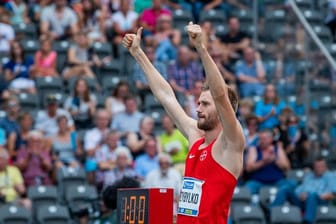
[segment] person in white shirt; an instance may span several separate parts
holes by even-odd
[[[14,39],[15,37],[15,33],[13,28],[10,24],[10,18],[8,12],[4,11],[2,11],[0,17],[0,52],[4,52],[8,53],[10,50],[11,43]]]

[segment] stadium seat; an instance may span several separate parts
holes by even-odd
[[[307,171],[302,169],[292,169],[287,172],[287,179],[296,181],[299,185],[302,182],[305,176],[306,175],[311,171]]]
[[[200,14],[200,21],[202,22],[207,21],[211,22],[212,26],[215,27],[219,25],[222,25],[226,23],[227,19],[224,11],[220,10],[215,10],[211,9],[213,10],[202,10]]]
[[[110,77],[112,76],[102,77],[102,86],[104,94],[109,95],[111,94],[113,90],[120,81],[128,81],[126,76],[118,76]]]
[[[27,195],[29,199],[30,199],[32,203],[33,215],[34,218],[37,218],[37,211],[43,207],[49,206],[50,205],[54,205],[58,203],[58,198],[57,191],[56,187],[52,186],[32,186],[34,187],[29,187]]]
[[[259,192],[259,202],[262,208],[264,209],[268,209],[270,204],[271,203],[272,203],[275,198],[276,194],[278,191],[279,190],[275,187],[265,186],[261,188]]]
[[[37,110],[39,106],[39,99],[38,95],[34,94],[24,93],[26,92],[21,92],[18,96],[20,104],[21,109],[25,111]]]
[[[173,24],[174,28],[175,28],[185,33],[184,28],[190,21],[193,21],[193,17],[191,12],[187,11],[184,11],[180,9],[178,9],[173,11]]]
[[[37,39],[37,29],[35,24],[34,23],[24,24],[26,23],[21,23],[13,26],[15,33],[16,36],[19,36],[24,39]]]
[[[247,10],[243,9],[242,10],[238,10],[233,13],[234,15],[238,17],[241,25],[245,26],[252,25],[253,23],[253,12],[251,10]]]
[[[314,7],[314,3],[313,0],[295,0],[296,3],[298,7],[302,10],[309,10],[313,8]]]
[[[103,78],[108,77],[117,77],[122,75],[121,61],[117,59],[114,59],[108,63],[104,65],[100,68],[99,73],[98,79],[101,83],[103,82]]]
[[[332,224],[336,223],[336,207],[334,206],[320,206],[317,211],[316,215],[315,224]]]
[[[329,51],[333,58],[336,58],[336,43],[331,43],[333,44],[327,44],[326,47]]]
[[[233,212],[234,216],[233,215],[233,220],[235,224],[265,224],[265,218],[264,214],[262,210],[259,206],[245,205],[238,205],[233,208]]]
[[[286,12],[283,10],[274,10],[270,11],[267,11],[265,16],[266,18],[266,22],[269,23],[279,23],[283,25],[285,22],[286,16]]]
[[[38,217],[39,224],[69,224],[73,223],[71,221],[69,212],[67,207],[58,205],[52,205],[48,206],[42,207],[38,210],[37,218]]]
[[[63,73],[62,72],[66,66],[67,54],[69,48],[71,44],[69,41],[64,40],[62,41],[57,41],[53,42],[53,51],[54,49],[57,53],[57,70],[59,73]]]
[[[301,224],[302,222],[301,212],[299,208],[295,206],[283,205],[285,206],[280,206],[272,207],[271,210],[271,223],[274,224]]]
[[[215,34],[216,36],[220,38],[222,36],[228,33],[228,27],[224,24],[220,25],[219,25],[215,27],[214,26]]]
[[[66,189],[67,189],[71,186],[85,185],[87,181],[86,180],[86,176],[85,171],[81,168],[63,167],[57,170],[57,176],[58,190],[61,196],[61,201],[65,200],[65,195]]]
[[[22,46],[25,53],[25,56],[30,56],[28,57],[34,58],[35,54],[39,49],[40,48],[40,44],[38,40],[34,39],[36,40],[32,39],[28,40],[29,39],[25,39],[21,41]]]
[[[231,203],[233,207],[237,205],[247,205],[251,203],[252,199],[251,193],[249,189],[245,187],[236,187],[233,194],[232,201]]]
[[[38,77],[35,79],[36,87],[38,90],[39,97],[40,99],[40,103],[43,104],[42,106],[44,106],[45,101],[44,100],[47,95],[57,93],[62,94],[63,92],[63,81],[61,77]]]
[[[149,110],[157,108],[161,108],[162,107],[160,103],[157,99],[152,93],[149,93],[145,95],[144,102],[144,108],[145,110]]]
[[[320,39],[323,43],[327,43],[327,44],[331,43],[332,39],[330,32],[330,31],[327,27],[323,26],[320,24],[321,25],[316,25],[312,27],[315,32]]]
[[[112,51],[111,44],[109,43],[96,42],[92,44],[92,47],[94,51],[99,57],[100,58],[106,57],[107,56],[111,56],[112,58]]]
[[[105,107],[106,95],[102,94],[97,94],[95,95],[96,97],[96,102],[97,100],[96,105],[96,107],[99,108],[104,109]]]
[[[163,107],[162,106],[160,107],[152,108],[145,110],[145,114],[151,117],[154,121],[154,133],[157,134],[161,134],[162,130],[162,124],[161,120],[163,115],[164,114],[166,113]]]
[[[13,204],[8,204],[6,205],[2,205],[0,208],[0,223],[3,224],[30,224],[31,222],[31,214],[29,210],[24,207],[20,206],[12,205]]]
[[[310,24],[310,25],[314,26],[315,25],[321,25],[323,20],[323,16],[320,12],[312,10],[305,10],[303,13],[304,16]]]

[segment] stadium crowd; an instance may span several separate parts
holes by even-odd
[[[136,31],[139,26],[144,27],[143,37],[145,54],[173,88],[180,102],[191,117],[197,119],[197,102],[205,75],[196,53],[189,45],[184,27],[191,20],[201,24],[209,51],[229,86],[241,96],[237,116],[243,126],[246,140],[245,167],[238,185],[248,189],[252,195],[259,195],[262,187],[277,187],[278,192],[269,206],[283,205],[287,200],[305,211],[303,218],[307,223],[313,223],[315,211],[319,205],[334,201],[336,192],[335,174],[333,170],[336,166],[336,74],[328,65],[318,49],[305,51],[308,40],[302,27],[294,15],[287,1],[258,1],[259,18],[257,27],[253,25],[252,1],[224,0],[57,0],[2,0],[0,8],[0,91],[1,107],[0,130],[0,199],[2,204],[13,203],[23,205],[29,209],[37,209],[28,190],[42,186],[53,186],[64,194],[67,190],[61,178],[69,171],[73,176],[85,172],[82,184],[93,186],[99,192],[121,180],[124,176],[136,178],[143,187],[169,187],[175,190],[175,203],[179,201],[179,189],[189,145],[187,141],[152,95],[142,71],[121,45],[123,34]],[[335,40],[336,0],[331,0],[325,5],[312,0],[310,6],[303,5],[302,11],[320,12],[320,18],[310,21],[313,28],[318,27],[325,32],[320,35],[327,47]],[[300,169],[306,173],[300,182],[289,178],[289,173]],[[62,195],[57,202],[64,205],[70,205],[67,196]],[[253,42],[254,31],[259,34],[259,44]],[[96,219],[104,223],[108,218],[97,215]],[[306,89],[312,92],[307,103]],[[85,216],[81,216],[80,223],[86,223]],[[304,82],[304,76],[309,76],[309,83]]]

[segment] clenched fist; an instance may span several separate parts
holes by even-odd
[[[190,43],[196,48],[201,47],[204,42],[202,32],[202,30],[200,26],[191,22],[189,22],[189,23],[186,27],[186,31],[188,32]]]
[[[135,52],[136,50],[140,49],[141,41],[141,36],[143,28],[144,27],[140,27],[137,31],[137,33],[135,34],[126,34],[124,37],[122,42],[124,47],[128,48],[131,54]]]

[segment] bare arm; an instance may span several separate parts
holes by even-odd
[[[248,151],[246,161],[246,165],[245,170],[248,172],[250,172],[258,170],[264,166],[265,165],[266,165],[264,160],[255,161],[257,160],[257,155],[256,148],[254,147],[251,148],[249,148]]]
[[[194,25],[190,23],[187,28],[189,35],[189,39],[192,44],[196,49],[200,57],[204,67],[206,74],[206,79],[209,86],[212,97],[213,97],[222,126],[221,138],[237,147],[234,147],[243,152],[245,146],[245,142],[244,137],[241,126],[236,118],[235,112],[232,107],[229,98],[228,87],[223,78],[218,68],[213,60],[209,54],[203,42],[202,37],[202,31],[199,25]]]
[[[285,152],[281,146],[282,145],[278,145],[278,156],[275,162],[278,167],[283,170],[286,171],[290,169],[290,163],[287,157]]]
[[[176,98],[173,90],[167,81],[162,77],[149,60],[141,48],[140,45],[142,28],[139,28],[136,35],[134,34],[126,34],[123,40],[123,45],[128,48],[131,54],[139,64],[143,71],[146,77],[150,88],[155,96],[158,100],[163,106],[167,112],[172,118],[177,126],[186,137],[190,137],[190,132],[197,130],[196,121],[189,117],[187,115],[183,109],[178,102]]]

